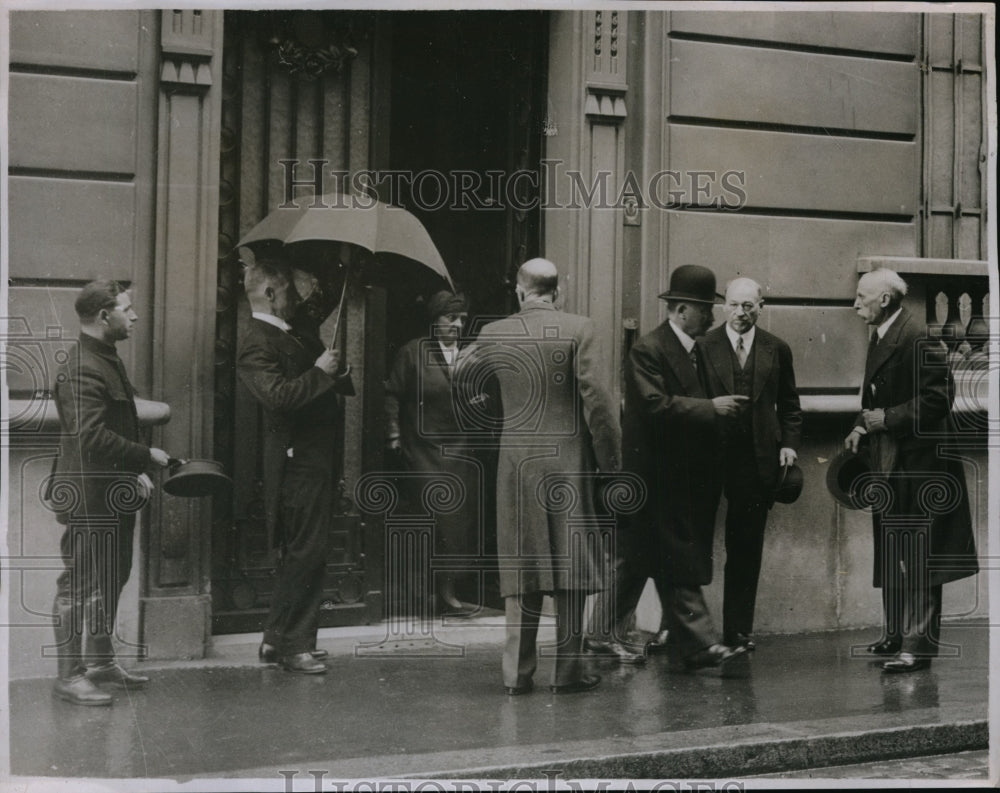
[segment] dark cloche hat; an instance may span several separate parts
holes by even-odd
[[[456,313],[469,312],[469,302],[463,294],[456,294],[446,290],[440,290],[427,299],[425,309],[428,317],[432,320],[449,313]]]
[[[796,465],[783,466],[773,494],[774,500],[779,503],[790,504],[795,502],[802,492],[804,479],[802,470]]]
[[[839,503],[850,509],[858,509],[862,507],[857,498],[856,487],[858,479],[864,475],[870,473],[870,466],[866,455],[854,453],[847,449],[842,449],[831,461],[827,471],[826,480],[828,490]]]
[[[714,273],[709,269],[699,265],[682,265],[671,273],[669,290],[657,296],[665,300],[687,300],[696,302],[711,303],[721,300],[723,296],[716,294],[716,278]]]

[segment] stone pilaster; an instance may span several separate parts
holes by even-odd
[[[563,276],[564,309],[590,316],[597,324],[609,359],[608,386],[616,390],[621,358],[621,282],[625,212],[619,198],[625,183],[625,122],[628,116],[627,47],[628,14],[624,11],[604,10],[553,14],[550,35],[549,114],[546,120],[546,200],[559,206],[545,209],[545,255],[557,263]]]
[[[154,288],[153,388],[157,398],[171,405],[172,421],[163,430],[157,442],[173,456],[184,458],[212,457],[213,351],[216,299],[218,191],[223,11],[184,10],[161,11],[161,39]],[[203,656],[211,622],[208,591],[211,505],[207,499],[180,499],[161,493],[153,509],[147,547],[142,606],[143,638],[151,658]]]

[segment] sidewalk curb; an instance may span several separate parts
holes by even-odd
[[[988,748],[988,726],[985,720],[834,734],[812,737],[767,739],[751,743],[717,743],[712,745],[556,762],[548,762],[425,774],[427,778],[451,778],[457,774],[474,778],[534,778],[558,775],[565,778],[702,779],[739,778],[754,774],[796,770],[870,761],[958,752],[963,750]]]
[[[951,707],[872,715],[782,723],[754,724],[662,733],[637,737],[512,746],[411,755],[393,755],[295,763],[298,768],[320,769],[327,779],[399,778],[422,779],[670,779],[737,779],[751,775],[889,759],[935,755],[988,747],[988,720],[969,718],[967,709]],[[279,779],[277,766],[211,774],[203,778]]]

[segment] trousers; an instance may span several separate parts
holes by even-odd
[[[506,625],[506,640],[502,661],[504,686],[519,687],[529,684],[537,667],[536,641],[544,596],[543,592],[531,592],[505,597]],[[556,607],[556,659],[551,685],[567,685],[578,681],[583,677],[582,626],[586,593],[575,590],[557,590],[553,595]]]
[[[274,646],[279,655],[291,655],[310,651],[315,647],[328,551],[328,543],[333,507],[333,489],[329,471],[312,469],[290,461],[283,480],[281,497],[282,555],[270,608],[263,635],[263,641]]]
[[[59,679],[68,680],[84,674],[87,666],[110,662],[114,657],[113,638],[119,598],[131,571],[134,537],[135,517],[130,515],[106,522],[73,522],[67,526],[60,540],[64,569],[58,577],[54,607],[56,648]]]

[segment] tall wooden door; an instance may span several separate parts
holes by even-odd
[[[338,189],[335,174],[372,169],[379,197],[410,210],[425,224],[459,288],[471,296],[474,316],[506,314],[514,309],[513,278],[519,263],[539,253],[540,221],[539,193],[547,19],[544,13],[230,12],[226,16],[221,176],[216,398],[216,458],[228,464],[235,482],[234,498],[216,511],[212,541],[213,626],[216,633],[259,630],[273,589],[275,560],[266,545],[260,472],[259,409],[234,374],[237,341],[249,317],[234,243],[258,221],[287,198],[289,161],[296,161],[293,191],[301,198]],[[331,525],[331,547],[321,625],[346,625],[379,621],[387,604],[406,601],[402,593],[388,592],[382,578],[388,538],[382,521],[361,513],[352,495],[360,478],[383,468],[383,382],[388,364],[399,345],[427,330],[421,307],[426,294],[391,283],[385,288],[360,288],[349,293],[346,322],[341,331],[358,394],[344,402],[340,508]],[[389,169],[414,175],[437,173],[450,181],[459,172],[478,174],[483,185],[478,196],[493,203],[489,211],[421,201],[405,178],[394,193],[377,176]],[[485,572],[490,568],[494,486],[488,472],[482,486],[486,504],[482,543],[469,565]],[[481,575],[467,598],[497,605]],[[490,172],[504,176],[491,182]]]
[[[230,12],[225,18],[223,122],[222,126],[215,433],[215,458],[226,463],[235,483],[232,501],[217,504],[212,533],[212,582],[213,632],[224,633],[260,630],[274,589],[276,556],[268,546],[264,518],[259,406],[235,375],[235,350],[250,318],[235,243],[266,214],[289,199],[289,181],[313,181],[290,189],[295,198],[309,204],[314,194],[343,189],[329,174],[370,167],[371,71],[375,32],[373,15],[345,12]],[[328,528],[330,552],[320,617],[321,627],[378,622],[383,617],[381,527],[361,515],[353,500],[353,490],[363,471],[378,464],[379,447],[367,441],[372,424],[378,422],[384,366],[381,341],[384,311],[379,291],[351,288],[339,337],[343,357],[351,364],[357,395],[343,400],[340,417],[342,443],[334,451],[341,471],[336,513]],[[328,321],[320,332],[328,343],[333,332]]]

